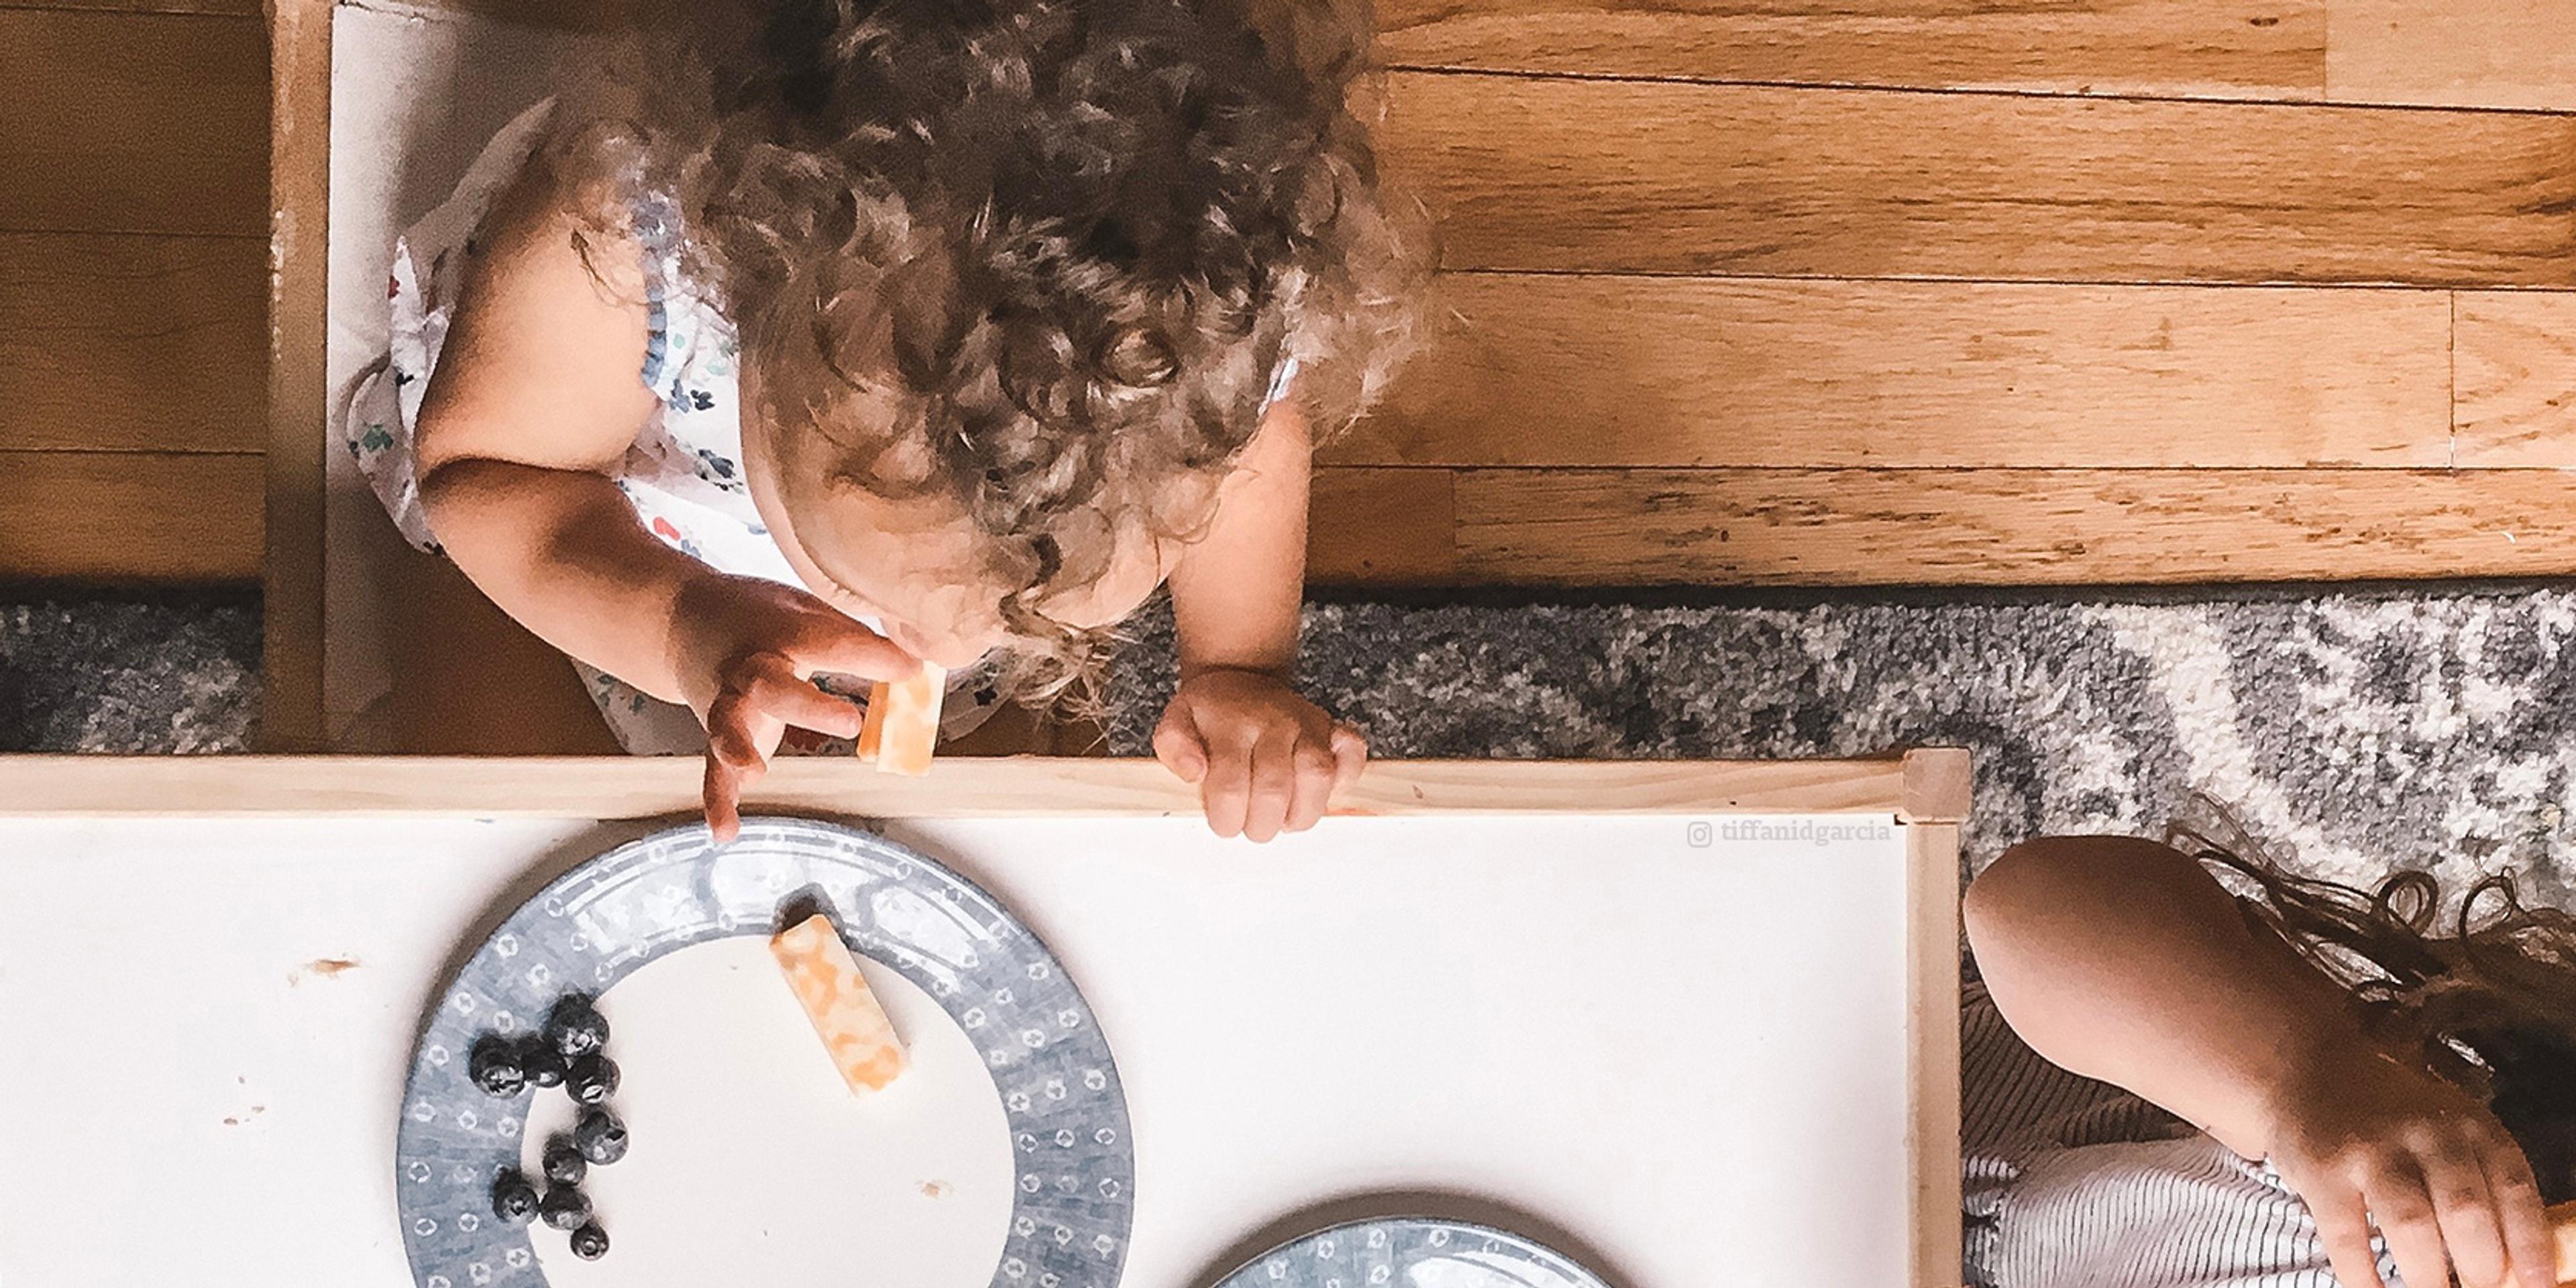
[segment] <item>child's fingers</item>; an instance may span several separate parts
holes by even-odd
[[[752,706],[786,724],[840,737],[858,736],[864,719],[863,711],[847,700],[828,694],[795,673],[793,664],[781,654],[765,654],[755,661],[738,677],[738,690]]]
[[[2331,1194],[2302,1193],[2318,1229],[2319,1239],[2340,1288],[2387,1288],[2378,1271],[2378,1261],[2372,1247],[2370,1223],[2361,1194],[2340,1187]]]
[[[913,677],[920,672],[920,661],[889,640],[835,611],[808,616],[793,643],[783,650],[792,663],[798,679],[822,672],[850,675],[874,681],[899,681]]]
[[[726,762],[711,745],[705,757],[703,796],[705,818],[714,841],[727,844],[739,834],[740,770]]]
[[[1355,785],[1365,767],[1369,754],[1367,740],[1359,730],[1349,725],[1337,722],[1332,727],[1330,745],[1335,761],[1333,791],[1337,794]]]
[[[1298,785],[1294,731],[1285,731],[1260,739],[1250,750],[1251,793],[1246,808],[1243,836],[1256,843],[1265,843],[1279,836],[1294,805]]]
[[[1296,778],[1293,802],[1284,829],[1291,832],[1301,832],[1312,828],[1324,817],[1337,781],[1338,765],[1333,750],[1301,737],[1294,751]]]
[[[2387,1173],[2367,1194],[2367,1204],[2402,1278],[2408,1284],[2448,1285],[2451,1281],[2442,1229],[2421,1171],[2402,1166]]]
[[[1219,837],[1232,838],[1244,834],[1252,793],[1250,747],[1237,743],[1220,743],[1210,747],[1206,771],[1200,783],[1205,813],[1210,827]]]
[[[2516,1288],[2556,1288],[2557,1242],[2546,1217],[2540,1191],[2523,1150],[2508,1137],[2491,1143],[2484,1156],[2484,1163]]]
[[[1152,747],[1161,763],[1184,782],[1195,785],[1202,782],[1208,770],[1209,758],[1206,746],[1183,704],[1176,703],[1166,709],[1152,736]]]
[[[2444,1247],[2461,1283],[2472,1288],[2495,1288],[2503,1283],[2506,1266],[2505,1247],[2496,1209],[2480,1160],[2462,1144],[2449,1144],[2423,1153],[2420,1162]]]
[[[773,717],[765,715],[743,690],[730,688],[718,695],[707,713],[708,747],[703,792],[708,824],[717,841],[730,841],[739,831],[739,798],[744,787],[765,773],[767,757],[783,733],[783,725]]]
[[[763,758],[756,729],[757,709],[740,689],[730,688],[720,692],[708,709],[706,720],[710,757],[738,771],[757,766]]]

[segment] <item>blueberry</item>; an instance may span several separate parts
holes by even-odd
[[[589,1200],[577,1187],[569,1185],[558,1185],[548,1188],[539,1209],[544,1223],[552,1228],[569,1231],[588,1223],[591,1217],[591,1206]]]
[[[575,1255],[585,1260],[595,1260],[605,1255],[609,1247],[609,1240],[604,1230],[594,1221],[582,1226],[571,1233],[569,1240],[570,1246]]]
[[[540,1206],[538,1190],[516,1167],[500,1172],[491,1190],[491,1203],[494,1214],[506,1223],[514,1226],[524,1224],[536,1214]]]
[[[549,1088],[561,1085],[566,1078],[566,1063],[542,1036],[532,1036],[521,1048],[521,1062],[530,1085],[541,1088]]]
[[[602,1165],[613,1164],[625,1156],[629,1143],[627,1129],[613,1113],[605,1108],[592,1108],[585,1112],[575,1126],[573,1138],[578,1151],[589,1163]]]
[[[585,1177],[588,1164],[569,1136],[564,1134],[558,1134],[549,1139],[542,1153],[542,1171],[548,1181],[560,1185],[578,1185]]]
[[[515,1097],[526,1088],[527,1074],[520,1062],[520,1054],[516,1044],[494,1033],[479,1039],[472,1049],[469,1058],[469,1075],[474,1084],[487,1094],[499,1097]]]
[[[544,1027],[544,1037],[567,1062],[602,1049],[608,1040],[608,1023],[593,1007],[589,996],[575,993],[565,996],[551,1008]]]
[[[571,1062],[565,1080],[567,1091],[576,1102],[585,1105],[599,1105],[605,1103],[619,1086],[620,1074],[618,1066],[604,1054],[594,1053]]]

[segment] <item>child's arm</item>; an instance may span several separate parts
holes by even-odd
[[[2467,1285],[2501,1284],[2508,1259],[2522,1288],[2550,1288],[2556,1259],[2528,1162],[2486,1108],[2421,1065],[2372,1041],[2355,1000],[2269,931],[2258,928],[2200,863],[2166,846],[2125,838],[2063,838],[2029,842],[2004,855],[1975,882],[1966,900],[1967,927],[1980,969],[2001,1014],[2036,1051],[2073,1072],[2119,1085],[2202,1127],[2242,1156],[2269,1159],[2310,1207],[2337,1275],[2347,1288],[2375,1288],[2380,1283],[2368,1236],[2374,1219],[2409,1284],[2446,1284],[2446,1255]]]
[[[806,682],[817,669],[888,680],[912,673],[911,658],[816,598],[786,587],[721,575],[647,533],[609,476],[654,405],[639,376],[647,338],[643,283],[632,243],[593,240],[597,277],[572,240],[578,223],[549,180],[532,166],[493,207],[420,415],[417,463],[424,509],[447,555],[503,610],[552,645],[664,700],[687,703],[710,728],[707,815],[720,834],[730,834],[738,791],[765,763],[788,723],[845,736],[857,733],[857,711]]]
[[[547,642],[667,701],[681,700],[660,631],[637,629],[639,623],[666,621],[692,562],[644,532],[605,473],[618,462],[653,406],[653,394],[636,377],[644,355],[645,325],[641,271],[607,246],[596,281],[571,242],[576,224],[533,167],[497,199],[480,232],[445,346],[421,407],[416,454],[423,503],[443,549],[496,604]]]
[[[1285,401],[1273,406],[1237,468],[1222,486],[1209,530],[1185,551],[1169,579],[1179,641],[1180,684],[1153,737],[1155,752],[1180,778],[1200,785],[1208,821],[1218,834],[1267,841],[1282,831],[1305,830],[1322,817],[1331,793],[1355,780],[1367,756],[1364,737],[1295,693],[1289,681],[1296,653],[1303,582],[1311,446],[1304,417]]]

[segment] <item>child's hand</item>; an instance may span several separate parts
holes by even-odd
[[[1160,762],[1185,781],[1201,786],[1206,818],[1217,835],[1266,842],[1282,832],[1307,830],[1323,817],[1331,795],[1356,780],[1367,758],[1366,740],[1356,729],[1336,721],[1273,674],[1240,669],[1212,668],[1185,678],[1163,716],[1151,741]]]
[[[815,597],[799,589],[760,579],[709,573],[688,583],[674,602],[669,642],[673,670],[709,736],[704,783],[705,818],[717,840],[731,840],[739,831],[738,803],[744,786],[760,777],[789,725],[841,737],[856,737],[863,719],[858,707],[813,685],[810,677],[821,671],[890,682],[914,675],[920,664],[902,649]]]
[[[2540,1193],[2524,1154],[2484,1105],[2434,1074],[2376,1053],[2356,1053],[2348,1057],[2314,1062],[2321,1066],[2284,1089],[2271,1138],[2270,1161],[2313,1213],[2326,1252],[2342,1288],[2384,1288],[2369,1237],[2374,1220],[2406,1284],[2443,1288],[2455,1268],[2464,1288],[2554,1288],[2556,1245],[2544,1219]]]

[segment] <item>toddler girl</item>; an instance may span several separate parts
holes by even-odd
[[[656,14],[597,74],[502,132],[453,198],[402,240],[392,271],[394,340],[386,367],[354,402],[349,445],[412,542],[443,551],[495,604],[581,665],[602,714],[630,752],[705,751],[708,821],[729,835],[739,794],[786,739],[855,734],[854,681],[904,678],[925,660],[953,670],[952,732],[1010,693],[1050,699],[1090,672],[1109,629],[1167,582],[1180,631],[1183,681],[1154,739],[1161,760],[1201,788],[1215,830],[1260,839],[1311,825],[1365,757],[1364,741],[1291,690],[1311,444],[1367,405],[1406,346],[1415,259],[1376,195],[1371,155],[1346,101],[1360,69],[1358,25],[1315,8],[1256,15],[1231,0],[733,0]]]
[[[1971,1283],[1993,1287],[2352,1288],[2404,1285],[2551,1288],[2557,1264],[2542,1205],[2576,1196],[2576,917],[2518,903],[2510,878],[2489,878],[2470,891],[2449,934],[2434,933],[2440,891],[2425,873],[2401,873],[2372,894],[2298,878],[2194,840],[2192,854],[2138,839],[2058,838],[2017,846],[1973,883],[1965,913],[1982,984],[1969,989],[1964,1073]]]

